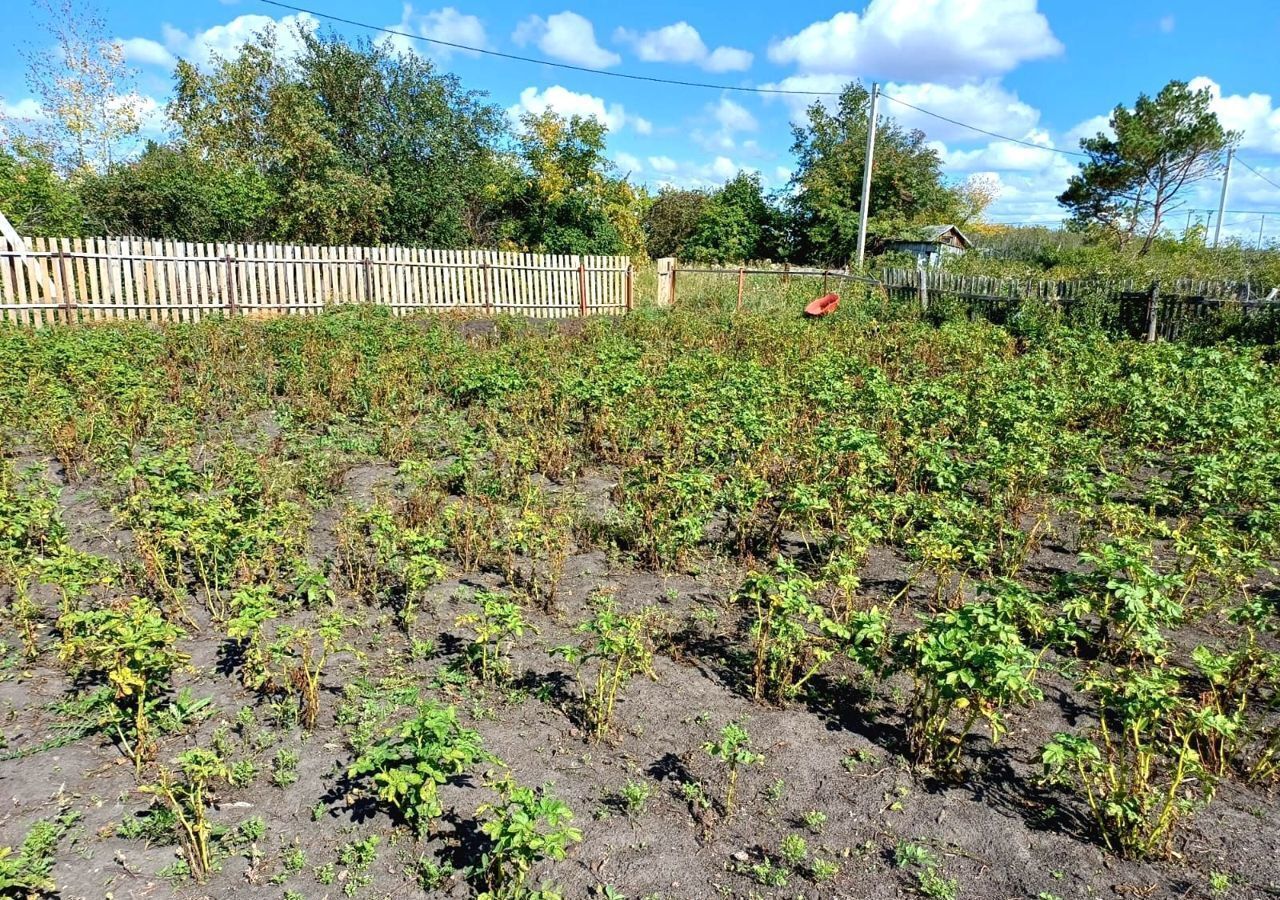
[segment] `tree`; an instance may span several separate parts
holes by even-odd
[[[506,205],[509,218],[505,236],[510,243],[536,252],[604,255],[625,252],[639,255],[644,253],[638,194],[613,176],[613,167],[604,153],[607,128],[594,118],[575,116],[566,118],[551,111],[523,116],[519,142],[518,176]],[[627,236],[641,245],[628,244]]]
[[[685,254],[690,260],[710,262],[742,261],[772,257],[772,231],[775,226],[775,215],[765,196],[759,174],[741,171],[706,199],[693,231],[682,246]]]
[[[869,92],[858,83],[847,84],[831,109],[818,102],[808,109],[806,124],[793,126],[793,152],[798,162],[792,179],[793,203],[798,233],[803,236],[798,251],[809,261],[830,265],[845,265],[856,253],[860,200],[870,102]],[[869,233],[889,236],[909,226],[944,222],[955,218],[958,204],[957,192],[943,182],[940,159],[921,131],[904,129],[889,119],[879,120],[871,183]]]
[[[438,74],[431,63],[417,54],[397,51],[388,42],[349,44],[337,35],[303,33],[305,51],[299,61],[300,79],[323,111],[344,169],[387,187],[390,196],[380,214],[383,240],[393,243],[454,247],[491,242],[496,196],[491,187],[502,180],[495,147],[506,137],[505,115],[499,107],[485,101],[483,93],[464,90],[455,76]]]
[[[81,234],[84,226],[84,212],[75,186],[61,177],[47,158],[28,141],[17,139],[9,149],[0,149],[0,208],[19,232],[29,236],[68,236]]]
[[[1154,99],[1142,93],[1132,110],[1117,105],[1109,121],[1115,137],[1100,133],[1079,143],[1088,158],[1057,200],[1072,213],[1072,226],[1084,229],[1095,228],[1114,238],[1123,248],[1140,238],[1139,256],[1151,250],[1166,215],[1178,206],[1177,197],[1186,187],[1221,172],[1224,152],[1240,139],[1237,133],[1226,131],[1210,108],[1212,96],[1207,88],[1193,92],[1184,81],[1170,81]]]
[[[175,93],[168,110],[178,129],[178,145],[187,152],[232,169],[253,168],[269,184],[275,199],[270,215],[272,236],[283,240],[335,244],[375,244],[382,239],[382,211],[390,196],[388,187],[375,178],[349,168],[336,141],[337,127],[316,95],[302,79],[296,64],[278,51],[274,28],[269,27],[245,44],[233,59],[216,59],[207,74],[183,59],[175,71]]]
[[[275,230],[270,217],[279,200],[264,175],[253,167],[208,159],[178,147],[151,142],[136,161],[112,166],[107,172],[84,177],[81,192],[92,231],[109,234],[136,234],[187,241],[252,241],[270,238]]]
[[[686,190],[669,187],[663,187],[646,212],[643,223],[649,252],[654,258],[675,257],[682,255],[684,245],[693,233],[708,199],[707,193],[699,190]]]
[[[43,117],[35,123],[34,132],[55,164],[65,172],[105,167],[120,156],[120,141],[139,132],[142,103],[132,88],[133,72],[125,63],[122,45],[108,38],[106,27],[97,10],[80,0],[35,0],[36,5],[45,15],[44,24],[54,41],[52,47],[27,51],[29,87],[39,100]]]

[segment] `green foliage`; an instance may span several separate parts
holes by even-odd
[[[0,147],[0,208],[17,231],[24,236],[74,236],[83,233],[85,214],[76,184],[60,177],[51,161],[35,146],[28,142],[19,140],[8,147]]]
[[[466,614],[457,619],[457,625],[472,630],[475,636],[466,649],[466,662],[485,685],[491,685],[508,680],[511,675],[509,652],[512,641],[522,636],[526,627],[521,607],[504,596],[487,591],[479,591],[473,599],[478,608],[475,612]]]
[[[187,657],[173,647],[183,632],[163,618],[146,599],[135,597],[126,603],[96,610],[63,614],[57,626],[64,637],[60,656],[75,669],[104,678],[114,693],[117,714],[110,722],[110,729],[133,760],[138,772],[154,747],[151,722],[153,711],[169,688],[172,673],[187,662]]]
[[[1109,121],[1114,137],[1102,133],[1081,140],[1080,145],[1089,158],[1081,164],[1079,173],[1073,176],[1058,201],[1071,212],[1073,225],[1079,228],[1096,227],[1121,246],[1137,241],[1139,255],[1148,253],[1180,192],[1221,171],[1223,151],[1240,139],[1238,134],[1224,130],[1211,106],[1213,99],[1208,87],[1193,92],[1184,81],[1171,81],[1153,98],[1141,93],[1133,107],[1116,105]]]
[[[681,257],[697,262],[743,261],[771,258],[778,256],[778,235],[774,232],[781,227],[779,216],[766,199],[760,177],[757,173],[740,172],[711,194],[702,203],[692,230],[680,245]]]
[[[1180,674],[1177,670],[1119,668],[1112,674],[1096,673],[1083,680],[1080,687],[1093,693],[1100,707],[1100,722],[1089,736],[1059,734],[1044,747],[1042,756],[1046,777],[1055,783],[1071,785],[1084,793],[1102,839],[1113,852],[1139,857],[1167,854],[1180,821],[1212,798],[1216,780],[1197,751],[1197,738],[1222,733],[1231,723],[1213,710],[1201,708],[1180,695]]]
[[[363,752],[348,769],[348,777],[355,779],[370,779],[375,787],[377,797],[393,809],[418,834],[425,834],[443,811],[438,795],[438,787],[487,758],[477,732],[460,727],[454,707],[425,703],[418,708],[415,716]]]
[[[565,658],[574,668],[585,721],[594,739],[598,742],[613,729],[617,700],[622,689],[635,674],[644,674],[655,679],[652,668],[653,646],[659,618],[656,609],[649,607],[632,614],[618,613],[610,596],[603,594],[593,598],[593,616],[575,629],[585,638],[578,646],[558,646],[552,652]]]
[[[765,758],[763,754],[753,751],[751,743],[751,738],[744,725],[736,722],[728,722],[721,730],[718,740],[704,742],[703,751],[712,758],[720,761],[727,770],[727,784],[723,807],[724,814],[727,818],[733,812],[736,787],[739,770],[745,766],[762,764]]]
[[[58,889],[51,876],[57,846],[60,840],[79,818],[79,813],[64,813],[53,819],[39,820],[31,826],[17,852],[11,847],[0,847],[0,896],[9,900],[26,900],[57,895]]]
[[[987,722],[994,743],[1005,732],[1003,710],[1011,704],[1026,705],[1043,697],[1034,682],[1040,658],[1022,642],[1017,629],[992,606],[975,603],[929,617],[921,627],[898,638],[895,664],[911,674],[914,688],[908,740],[918,763],[948,767],[957,760],[963,748],[963,741],[980,719]],[[951,733],[952,721],[959,721],[958,732]]]
[[[573,812],[546,788],[538,789],[522,786],[506,775],[489,784],[499,797],[496,801],[482,805],[476,812],[482,819],[481,830],[490,840],[490,846],[483,852],[472,876],[484,886],[479,895],[480,900],[559,900],[560,895],[555,889],[545,885],[535,890],[525,883],[533,866],[544,860],[563,860],[572,844],[582,841],[581,831],[572,826]]]
[[[687,242],[699,225],[703,211],[708,204],[708,194],[703,191],[663,187],[649,205],[643,219],[643,224],[648,252],[655,259],[670,257],[691,258],[684,249]]]
[[[805,124],[793,126],[793,154],[798,162],[793,177],[796,234],[800,235],[796,258],[827,265],[843,266],[856,255],[860,193],[865,155],[870,92],[859,83],[846,85],[832,108],[817,102],[809,108]],[[906,226],[951,221],[960,197],[943,182],[940,159],[923,132],[906,130],[889,118],[878,122],[868,232],[878,237],[890,237]]]

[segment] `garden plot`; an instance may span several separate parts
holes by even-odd
[[[0,332],[0,575],[3,736],[0,884],[4,896],[123,897],[724,897],[1265,896],[1280,889],[1275,789],[1280,763],[1280,596],[1272,582],[1280,513],[1280,388],[1272,366],[1253,350],[1116,343],[1082,332],[1013,333],[983,324],[878,323],[847,309],[816,324],[776,312],[727,316],[677,309],[557,330],[506,319],[489,329],[354,310],[307,319]]]

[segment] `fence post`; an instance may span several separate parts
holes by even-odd
[[[738,275],[738,284],[736,309],[740,312],[742,308],[745,279],[745,267],[740,267]]]
[[[634,265],[629,263],[626,270],[625,283],[625,309],[628,313],[632,310],[634,301],[633,297],[634,287]]]
[[[585,265],[579,258],[578,269],[579,295],[579,316],[584,318],[587,314],[587,298],[586,275]]]
[[[670,256],[656,260],[657,282],[657,290],[655,300],[657,306],[662,307],[670,306],[673,300],[675,259]]]
[[[229,254],[223,256],[225,277],[227,288],[227,303],[229,316],[235,317],[237,308],[236,288],[234,279],[233,257]]]
[[[67,275],[66,261],[68,254],[64,251],[59,251],[56,255],[58,262],[58,289],[61,293],[61,297],[64,313],[64,323],[73,324],[74,299],[73,292],[70,287]]]
[[[822,295],[825,296],[828,292],[828,271],[824,269],[823,274],[822,291]]]
[[[1157,341],[1158,311],[1158,306],[1159,292],[1158,281],[1154,281],[1151,286],[1148,299],[1147,322],[1146,342],[1153,343]]]
[[[486,261],[482,261],[479,266],[479,276],[480,288],[483,301],[483,305],[486,315],[492,315],[492,279],[489,274],[490,270],[490,263]]]
[[[927,313],[929,304],[928,286],[927,279],[927,270],[922,266],[917,268],[918,280],[918,295],[922,314]]]
[[[372,261],[367,256],[362,259],[361,264],[363,276],[363,301],[367,304],[372,302],[372,285],[371,281]]]

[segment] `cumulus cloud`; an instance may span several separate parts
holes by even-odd
[[[642,33],[620,28],[614,34],[615,41],[631,45],[640,59],[649,62],[661,62],[697,65],[711,72],[743,71],[749,68],[754,56],[746,50],[724,46],[710,50],[697,30],[685,20],[654,30]]]
[[[886,84],[884,93],[943,116],[965,122],[978,128],[1020,137],[1038,124],[1040,115],[1038,110],[1024,102],[994,79],[955,86],[932,83],[908,84]],[[881,102],[881,111],[909,128],[918,128],[934,139],[953,140],[964,137],[973,138],[976,132],[922,113],[891,100]]]
[[[648,120],[627,113],[621,104],[608,104],[601,98],[589,94],[574,92],[557,84],[540,91],[534,87],[527,87],[521,92],[518,103],[508,109],[508,113],[514,121],[526,113],[540,114],[549,110],[565,117],[577,116],[594,119],[603,124],[611,131],[618,131],[628,124],[639,134],[650,134],[653,126]]]
[[[660,173],[670,173],[677,170],[679,164],[669,156],[661,155],[648,157],[648,163],[653,170]]]
[[[749,110],[737,103],[727,98],[721,98],[719,102],[711,108],[712,115],[721,128],[728,132],[749,131],[754,131],[758,129],[758,122]]]
[[[802,72],[860,73],[912,81],[955,81],[1007,72],[1022,62],[1057,55],[1063,48],[1034,0],[983,0],[979,3],[950,0],[872,0],[862,13],[841,12],[827,20],[815,22],[796,34],[774,42],[768,50],[771,61],[783,65],[794,65]]]
[[[1224,95],[1220,84],[1205,76],[1199,76],[1188,82],[1192,90],[1208,89],[1212,98],[1211,107],[1225,128],[1242,132],[1240,147],[1268,153],[1280,153],[1280,109],[1269,94],[1253,93],[1246,95]]]
[[[176,57],[163,44],[151,39],[139,37],[118,40],[118,43],[126,60],[137,64],[170,67],[176,64]]]
[[[418,14],[410,3],[405,3],[402,8],[401,22],[391,27],[396,31],[406,33],[389,35],[387,39],[393,46],[405,51],[421,52],[441,60],[447,60],[457,53],[468,56],[477,55],[469,51],[413,40],[405,35],[409,34],[485,50],[490,46],[482,20],[473,15],[463,14],[452,6]]]
[[[164,46],[175,56],[186,59],[200,67],[206,67],[215,56],[225,58],[234,56],[245,43],[263,31],[274,27],[278,46],[285,55],[296,55],[304,48],[298,30],[314,31],[319,22],[308,13],[299,13],[276,20],[269,16],[256,14],[241,15],[224,25],[219,25],[194,34],[189,34],[168,24],[162,27]]]
[[[619,55],[598,45],[591,21],[574,12],[566,11],[544,18],[537,15],[530,16],[519,24],[511,37],[518,46],[534,45],[547,56],[577,65],[595,68],[606,68],[617,64],[622,60]]]
[[[643,170],[643,163],[638,157],[626,152],[619,152],[615,154],[615,163],[624,173],[629,172],[637,173]]]
[[[1065,148],[1074,150],[1078,149],[1080,140],[1088,138],[1092,138],[1101,133],[1114,138],[1114,132],[1111,126],[1109,114],[1101,114],[1087,119],[1068,130],[1062,137]]]
[[[6,101],[0,98],[0,119],[6,119],[30,122],[40,122],[46,119],[45,111],[38,100],[29,97],[13,102]]]

